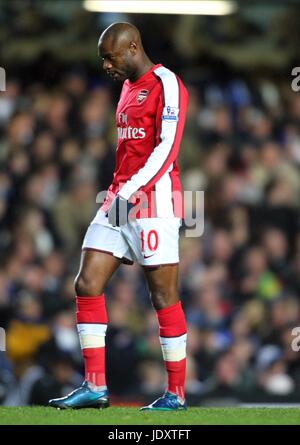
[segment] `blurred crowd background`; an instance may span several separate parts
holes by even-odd
[[[6,92],[0,92],[0,326],[6,330],[6,352],[0,352],[0,405],[46,404],[49,398],[62,396],[83,382],[83,365],[75,324],[74,279],[78,270],[82,240],[88,225],[97,210],[95,199],[98,192],[107,189],[112,179],[116,140],[114,113],[121,86],[105,78],[97,52],[97,41],[102,30],[113,21],[130,21],[140,28],[146,49],[153,62],[163,64],[179,73],[190,93],[186,126],[179,159],[184,190],[205,190],[205,230],[200,238],[187,238],[183,225],[180,243],[180,295],[188,321],[187,397],[194,404],[221,404],[300,401],[300,351],[292,347],[293,328],[300,326],[300,95],[291,89],[291,68],[298,65],[300,13],[297,2],[250,2],[229,17],[156,16],[93,14],[83,10],[81,1],[0,1],[0,65],[6,68],[7,79]],[[158,325],[141,269],[136,265],[120,267],[106,289],[109,324],[107,339],[107,379],[113,401],[139,403],[161,393],[165,387],[165,375],[158,337]]]

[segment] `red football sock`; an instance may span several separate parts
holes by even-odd
[[[106,386],[105,369],[105,338],[108,320],[106,311],[104,294],[94,297],[86,297],[78,296],[76,297],[77,309],[76,315],[78,332],[85,365],[85,380],[97,386]]]
[[[159,325],[159,333],[161,346],[166,368],[168,375],[168,384],[167,391],[174,393],[183,398],[185,397],[184,392],[184,388],[186,368],[186,324],[185,317],[180,300],[178,303],[163,309],[157,310],[157,314]]]

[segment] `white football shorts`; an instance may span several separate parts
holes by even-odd
[[[104,212],[98,211],[88,228],[84,238],[82,249],[90,249],[97,250],[109,253],[122,260],[123,263],[131,264],[135,261],[144,266],[156,266],[164,264],[175,264],[179,262],[179,229],[181,225],[181,218],[143,218],[128,222],[127,224],[120,227],[113,227],[109,222]]]

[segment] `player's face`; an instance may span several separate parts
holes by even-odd
[[[115,80],[122,81],[130,77],[134,69],[132,61],[132,53],[129,47],[119,45],[118,47],[114,46],[108,41],[99,41],[99,54],[102,62],[102,66],[106,73]]]

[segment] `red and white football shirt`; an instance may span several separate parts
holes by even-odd
[[[188,98],[188,93],[181,80],[172,72],[158,63],[136,81],[132,82],[127,79],[124,83],[117,108],[116,115],[116,122],[118,133],[118,141],[116,153],[116,165],[112,182],[100,211],[107,212],[112,201],[117,194],[128,200],[133,200],[140,209],[136,214],[136,218],[171,217],[183,217],[183,205],[177,158],[184,127]],[[143,198],[138,198],[139,192],[143,192]]]

